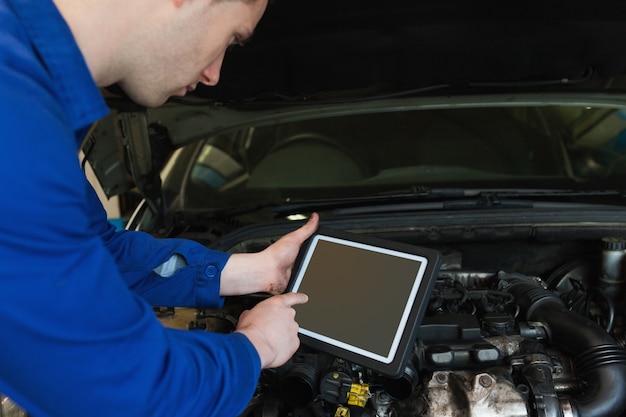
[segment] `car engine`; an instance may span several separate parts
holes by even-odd
[[[242,416],[251,417],[458,417],[462,416],[549,417],[593,417],[626,415],[626,351],[624,347],[624,274],[626,239],[606,238],[592,241],[551,242],[547,243],[526,242],[455,245],[433,245],[445,256],[413,348],[413,355],[401,378],[390,379],[361,366],[304,346],[282,367],[263,371],[255,395]],[[241,310],[249,308],[265,296],[257,295],[228,299],[223,311],[196,310],[187,327],[192,330],[233,331]],[[272,242],[259,239],[238,244],[234,251],[257,251]],[[486,265],[484,270],[464,267],[464,256],[470,263]],[[178,312],[163,310],[161,316],[177,316]]]

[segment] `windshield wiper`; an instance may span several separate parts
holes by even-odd
[[[433,209],[446,209],[448,205],[459,203],[468,204],[478,208],[503,204],[490,197],[481,196],[481,190],[469,190],[458,188],[429,188],[420,186],[363,196],[294,201],[276,204],[272,208],[272,212],[278,216],[306,211],[335,209],[333,210],[354,210],[358,212],[366,212],[380,210],[386,211],[418,209],[422,210]],[[411,204],[415,204],[415,208],[409,208]]]
[[[484,189],[436,188],[415,187],[368,196],[348,198],[297,201],[279,204],[272,207],[273,213],[278,216],[306,211],[333,209],[335,215],[364,214],[397,211],[451,210],[488,209],[527,209],[532,208],[543,202],[580,203],[577,199],[590,200],[604,199],[608,197],[623,199],[624,193],[614,190],[600,191],[537,189]]]
[[[187,217],[188,222],[204,222],[219,218],[229,218],[270,209],[273,216],[278,217],[316,211],[333,210],[334,215],[368,214],[388,212],[424,211],[431,210],[527,209],[556,204],[593,204],[617,202],[624,203],[624,193],[614,190],[598,191],[539,189],[489,189],[431,188],[417,186],[363,196],[300,200],[288,199],[280,201],[271,200],[245,205],[238,205],[226,208],[187,210],[176,215]]]

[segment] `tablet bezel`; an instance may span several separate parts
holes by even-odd
[[[389,254],[420,261],[420,281],[412,289],[413,296],[406,305],[402,318],[395,326],[405,320],[402,331],[396,330],[390,353],[386,356],[381,355],[336,339],[322,335],[301,326],[299,333],[300,338],[303,345],[331,354],[339,358],[361,365],[374,371],[393,378],[401,376],[411,355],[419,326],[424,315],[441,262],[441,253],[432,249],[402,243],[380,238],[353,233],[335,229],[319,228],[303,245],[295,264],[287,291],[297,292],[306,276],[304,267],[308,265],[317,241],[323,239],[381,253]],[[297,321],[298,306],[294,306]]]

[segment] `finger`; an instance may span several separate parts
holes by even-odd
[[[283,302],[287,307],[291,307],[295,305],[302,304],[306,303],[308,301],[308,297],[306,294],[302,293],[297,293],[293,292],[291,293],[287,293],[277,296],[282,298]]]
[[[317,230],[319,223],[319,215],[316,213],[312,213],[308,221],[302,226],[290,234],[295,238],[300,241],[304,241],[309,237]]]

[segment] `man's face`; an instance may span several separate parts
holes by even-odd
[[[267,5],[267,0],[258,0],[251,2],[240,0],[180,0],[178,6],[171,9],[172,16],[167,25],[161,26],[146,36],[131,40],[133,46],[127,49],[133,53],[127,59],[132,65],[124,78],[118,83],[136,103],[152,107],[162,104],[171,96],[182,96],[194,89],[199,82],[208,85],[217,85],[225,52],[229,46],[241,44],[251,36]]]

